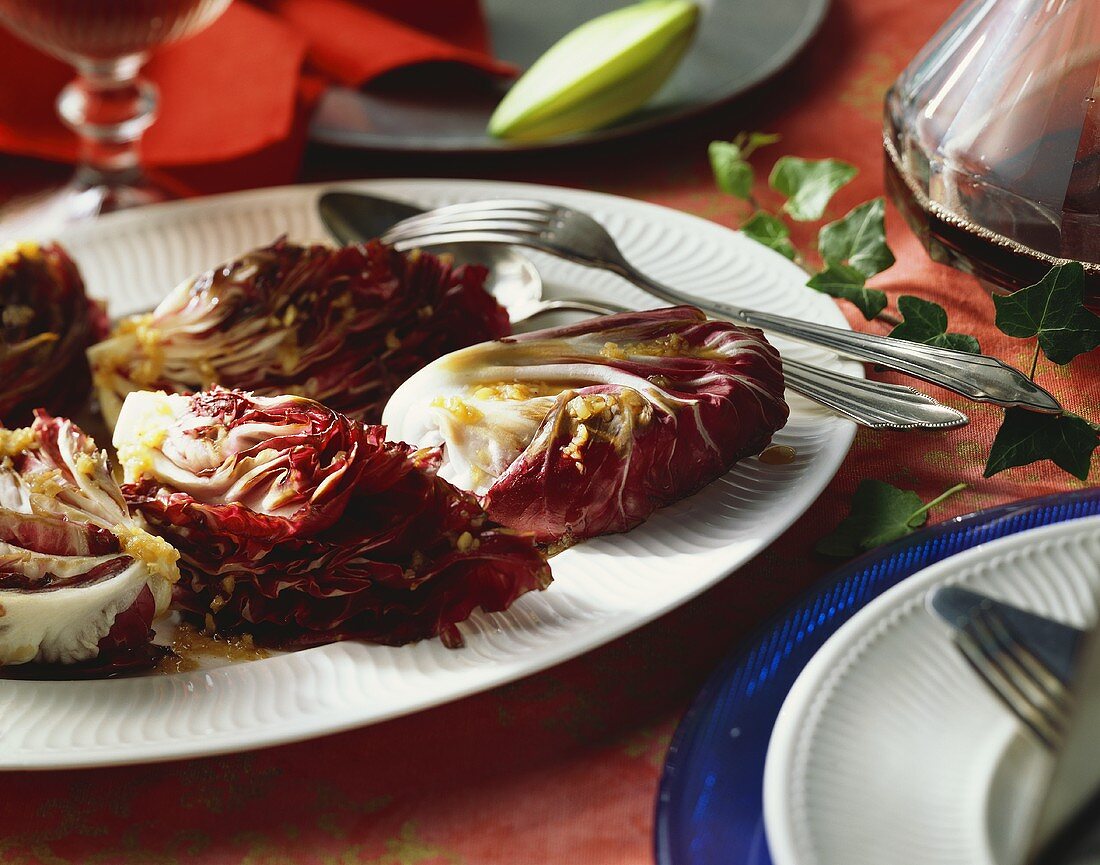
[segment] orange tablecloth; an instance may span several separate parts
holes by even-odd
[[[542,674],[453,704],[362,730],[260,752],[162,765],[90,771],[0,775],[0,863],[59,865],[67,863],[161,863],[165,865],[490,865],[528,862],[546,865],[607,865],[650,861],[655,791],[667,742],[689,699],[718,660],[761,621],[829,571],[830,564],[812,554],[813,544],[845,514],[852,491],[864,476],[933,495],[962,480],[974,485],[933,512],[934,520],[1010,500],[1082,486],[1047,463],[1015,470],[982,482],[981,467],[999,412],[970,405],[971,426],[940,435],[861,432],[836,480],[803,518],[754,562],[697,600],[632,635]],[[795,64],[767,88],[698,120],[638,139],[585,150],[493,160],[428,159],[319,151],[309,152],[303,178],[435,175],[500,177],[586,187],[655,201],[733,226],[745,214],[740,205],[714,190],[705,156],[706,142],[747,129],[781,132],[785,140],[757,159],[763,175],[779,153],[846,158],[861,168],[860,176],[834,203],[835,214],[881,191],[880,106],[887,85],[953,8],[956,0],[837,0],[822,33]],[[1025,366],[1029,347],[995,335],[991,301],[970,278],[930,263],[893,211],[888,229],[899,263],[878,281],[893,295],[914,291],[949,308],[954,329],[976,333],[987,350]],[[1095,382],[1100,375],[1100,352],[1074,363],[1072,375],[1046,365],[1041,377],[1071,408],[1100,421]],[[0,161],[0,182],[10,181],[25,165]]]

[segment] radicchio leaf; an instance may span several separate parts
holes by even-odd
[[[74,263],[60,246],[24,243],[0,252],[0,382],[0,422],[11,427],[31,422],[33,408],[43,406],[55,413],[66,413],[81,406],[89,393],[91,381],[85,350],[93,343],[105,337],[109,328],[103,304],[87,297],[82,279]]]
[[[396,645],[441,634],[450,644],[460,640],[456,625],[479,607],[489,611],[504,610],[522,593],[548,585],[549,569],[530,536],[491,524],[473,496],[458,490],[436,475],[439,453],[385,441],[384,427],[363,425],[303,396],[261,397],[220,388],[191,396],[139,393],[128,396],[116,425],[115,442],[127,476],[123,494],[156,531],[180,549],[183,577],[176,589],[176,603],[216,633],[250,633],[259,643],[306,646],[350,637]]]
[[[452,268],[447,261],[423,252],[404,254],[376,241],[340,249],[295,245],[281,238],[271,246],[251,251],[238,260],[182,283],[150,314],[128,318],[118,325],[110,338],[89,352],[103,413],[112,426],[125,395],[138,389],[188,393],[219,385],[271,395],[291,393],[310,397],[363,422],[376,422],[389,395],[406,378],[428,362],[452,350],[511,332],[507,312],[484,290],[485,268],[471,266]]]
[[[52,417],[40,410],[30,428],[0,430],[0,665],[70,665],[105,675],[151,664],[159,653],[150,645],[152,620],[167,609],[178,573],[175,563],[178,554],[166,542],[147,533],[130,514],[104,454],[72,421]]]
[[[658,508],[690,494],[726,472],[739,459],[760,452],[788,417],[780,357],[758,330],[707,320],[703,312],[687,306],[595,318],[575,325],[526,334],[461,350],[432,363],[400,387],[383,414],[393,437],[422,446],[443,446],[441,476],[479,495],[491,519],[534,534],[542,541],[569,541],[632,528]]]

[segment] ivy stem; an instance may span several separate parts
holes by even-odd
[[[911,526],[913,520],[929,511],[935,506],[941,503],[958,492],[968,487],[966,483],[960,483],[950,488],[934,499],[926,504],[911,515],[908,522]]]
[[[1040,349],[1038,341],[1036,341],[1036,344],[1029,375],[1030,380],[1034,382],[1036,377],[1037,365],[1039,361]]]
[[[903,322],[899,318],[890,313],[883,311],[876,316],[876,319],[880,320],[894,327],[899,325]]]

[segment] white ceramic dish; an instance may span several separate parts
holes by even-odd
[[[834,475],[851,443],[853,425],[792,397],[792,417],[775,442],[795,447],[798,456],[791,465],[772,466],[751,458],[695,496],[662,511],[631,533],[598,539],[569,550],[552,560],[556,581],[548,591],[523,597],[507,614],[476,615],[462,627],[466,648],[448,651],[437,640],[396,648],[346,642],[198,672],[110,681],[60,682],[0,681],[0,769],[93,766],[180,758],[260,747],[369,724],[432,706],[533,673],[607,642],[697,595],[750,559],[800,516]],[[804,287],[805,274],[777,253],[715,224],[660,207],[611,196],[547,187],[477,181],[398,180],[339,184],[432,206],[464,199],[535,196],[581,207],[605,222],[629,256],[660,279],[699,294],[842,326],[845,321],[830,299]],[[313,204],[325,186],[288,187],[171,204],[113,216],[71,230],[61,238],[83,269],[91,293],[109,298],[113,316],[148,309],[176,282],[285,232],[294,240],[325,240]],[[588,295],[635,307],[660,305],[616,277],[533,255],[551,294]],[[858,373],[860,368],[811,349],[793,347],[791,355]]]
[[[1029,814],[1035,806],[1049,757],[984,686],[951,644],[949,628],[926,610],[924,597],[934,586],[958,582],[1022,607],[1082,627],[1095,623],[1100,582],[1100,518],[1092,517],[1015,534],[950,558],[906,580],[871,603],[839,630],[807,665],[787,697],[772,733],[764,775],[764,810],[768,844],[775,865],[1016,865],[1029,843]]]

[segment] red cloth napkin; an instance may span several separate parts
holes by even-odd
[[[185,171],[187,185],[208,190],[290,182],[295,177],[310,111],[327,82],[356,87],[394,69],[428,61],[458,62],[494,74],[509,74],[514,70],[490,57],[478,0],[270,0],[248,3],[238,0],[206,31],[155,53],[144,73],[160,87],[159,117],[142,142],[147,166],[204,167]],[[71,162],[76,154],[76,139],[60,122],[53,107],[58,91],[75,76],[73,70],[0,30],[0,152]]]

